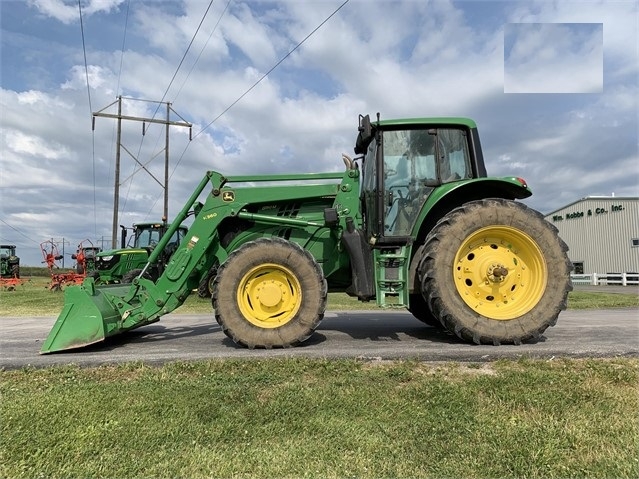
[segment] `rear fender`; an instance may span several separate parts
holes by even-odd
[[[413,230],[413,237],[416,238],[412,252],[412,257],[409,270],[409,288],[412,294],[419,290],[416,286],[416,272],[424,242],[428,234],[439,220],[451,211],[467,202],[487,198],[500,198],[512,200],[527,198],[533,194],[523,179],[513,177],[489,177],[444,184],[433,191],[426,201]]]

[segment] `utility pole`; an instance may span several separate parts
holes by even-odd
[[[117,141],[115,171],[114,202],[112,226],[112,248],[115,249],[117,244],[117,231],[119,208],[119,189],[120,183],[119,183],[121,159],[120,153],[121,137],[121,128],[122,118],[121,114],[122,106],[122,100],[120,95],[118,99],[117,134]]]
[[[140,167],[124,181],[129,179],[142,169],[146,171],[164,190],[164,201],[163,216],[165,220],[168,220],[168,192],[169,170],[169,126],[175,126],[190,127],[189,140],[191,140],[191,132],[192,124],[186,121],[171,108],[171,103],[167,102],[151,102],[166,105],[166,118],[162,120],[160,119],[128,116],[122,115],[122,96],[118,96],[116,101],[99,111],[93,113],[93,123],[92,127],[95,131],[95,117],[104,117],[117,119],[117,140],[114,195],[114,205],[112,229],[112,247],[117,248],[119,201],[120,173],[120,165],[121,161],[120,154],[121,147],[129,154]],[[122,145],[121,140],[121,123],[123,119],[125,120],[140,121],[143,123],[142,134],[145,135],[146,123],[156,123],[165,125],[165,154],[164,183],[160,182],[133,154]],[[118,110],[117,115],[103,112],[116,103],[118,104]],[[184,121],[170,121],[170,115],[172,111]],[[131,98],[125,98],[126,100],[137,101],[150,101]]]
[[[164,199],[163,218],[168,222],[168,193],[169,171],[169,124],[171,104],[167,102],[166,105],[166,114],[165,137],[165,166],[164,189]]]

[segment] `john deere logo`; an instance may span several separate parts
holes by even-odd
[[[231,202],[234,201],[235,196],[233,191],[224,191],[222,197],[223,201],[227,202]]]

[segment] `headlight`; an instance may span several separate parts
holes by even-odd
[[[98,258],[101,260],[107,262],[113,259],[113,255],[108,255],[110,256],[104,256]]]

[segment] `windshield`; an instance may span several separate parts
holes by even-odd
[[[384,170],[384,192],[387,199],[384,222],[385,236],[410,235],[416,219],[427,197],[436,185],[472,177],[466,134],[465,130],[452,128],[431,128],[427,129],[393,130],[383,132]]]
[[[134,247],[140,248],[149,247],[155,247],[159,242],[162,236],[162,231],[161,227],[150,226],[146,227],[140,227],[136,228],[135,233]],[[185,235],[186,229],[181,227],[172,235],[170,243],[180,244],[181,241]]]
[[[6,247],[2,246],[4,247],[0,247],[0,255],[4,257],[13,256],[14,254],[14,249],[10,247]]]
[[[152,247],[158,243],[160,239],[160,229],[149,227],[145,228],[136,228],[135,234],[134,247],[141,248],[147,247],[151,246]]]

